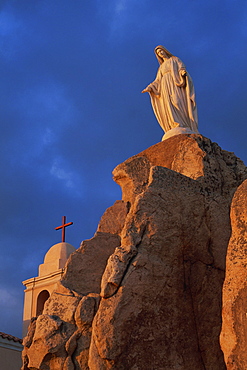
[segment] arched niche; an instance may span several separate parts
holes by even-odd
[[[41,315],[43,311],[44,307],[44,305],[46,301],[50,296],[49,292],[46,290],[44,290],[40,292],[37,299],[36,314],[36,316]]]

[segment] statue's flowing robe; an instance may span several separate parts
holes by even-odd
[[[183,63],[179,58],[173,56],[164,61],[160,66],[155,81],[149,85],[158,95],[157,95],[152,92],[150,93],[153,109],[157,119],[162,129],[166,132],[176,127],[185,127],[196,133],[198,132],[198,125],[197,110],[193,82]]]

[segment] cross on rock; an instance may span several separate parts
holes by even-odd
[[[58,227],[55,228],[55,230],[63,229],[62,230],[62,242],[65,242],[65,227],[69,226],[73,224],[73,222],[66,223],[66,216],[62,216],[62,225]]]

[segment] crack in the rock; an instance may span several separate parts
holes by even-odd
[[[188,288],[189,293],[191,298],[191,302],[192,310],[193,319],[195,327],[195,331],[197,340],[198,350],[204,370],[206,370],[206,366],[204,363],[202,355],[202,352],[200,348],[200,342],[199,338],[198,329],[197,323],[195,310],[193,297],[191,289],[191,284],[190,280],[191,272],[191,264],[190,264],[188,280],[189,281]],[[184,269],[185,271],[185,266]]]
[[[67,294],[56,292],[55,291],[52,293],[59,295],[69,297],[77,297],[73,294]]]
[[[147,228],[147,224],[146,224],[142,226],[144,227],[140,230],[140,240],[135,246],[137,250],[136,252],[130,259],[126,265],[125,271],[124,269],[120,282],[119,280],[119,283],[117,287],[116,285],[116,290],[110,295],[104,298],[106,299],[110,298],[116,294],[117,294],[118,291],[122,284],[122,282],[126,275],[129,269],[129,268],[133,261],[136,256],[137,256],[138,252],[138,247],[141,243],[143,238],[143,236]]]

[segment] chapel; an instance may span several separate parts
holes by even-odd
[[[64,270],[65,265],[71,253],[72,253],[77,249],[65,241],[65,226],[73,223],[65,224],[65,217],[62,218],[62,226],[55,229],[62,228],[62,241],[52,246],[45,255],[43,263],[39,265],[38,276],[23,281],[23,285],[26,286],[24,299],[23,320],[23,338],[27,333],[28,327],[31,321],[32,317],[36,317],[42,314],[45,302],[48,299],[55,288],[58,281],[60,280]]]

